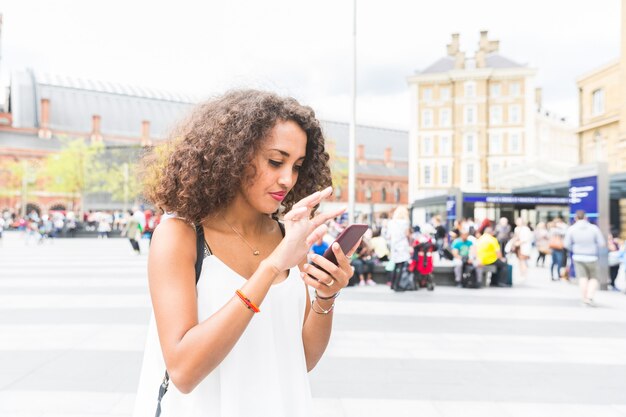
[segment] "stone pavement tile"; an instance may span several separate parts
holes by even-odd
[[[380,399],[374,398],[362,399],[342,398],[341,403],[346,417],[378,417],[382,416],[405,417],[444,417],[431,401],[394,400]]]
[[[434,403],[435,408],[441,413],[442,417],[510,417],[510,415],[504,408],[501,403],[495,402],[484,402],[478,401],[474,402],[466,401],[438,401]]]
[[[132,415],[133,410],[136,396],[134,392],[133,394],[123,394],[120,400],[111,410],[111,414],[115,415],[124,416],[128,416]]]
[[[423,304],[412,302],[396,302],[392,303],[380,301],[362,301],[342,300],[335,308],[338,314],[359,314],[365,317],[372,315],[381,316],[413,316],[420,319],[428,319],[432,317],[455,317],[476,318],[498,320],[541,320],[547,318],[555,320],[583,322],[605,322],[626,323],[626,315],[620,314],[616,310],[607,308],[582,308],[578,302],[571,307],[523,306],[515,305],[462,305],[450,303],[443,303]]]
[[[621,413],[620,416],[626,417],[626,404],[614,404],[613,407],[613,409],[617,412]]]
[[[53,390],[45,391],[8,390],[0,392],[0,415],[4,416],[13,414],[18,415],[24,414],[41,415],[78,415],[91,414],[95,415],[110,414],[125,396],[120,393],[85,392],[73,391],[57,391]]]
[[[517,320],[509,321],[486,318],[442,317],[432,317],[424,318],[400,315],[392,316],[365,316],[358,314],[341,314],[334,317],[333,332],[342,331],[361,331],[384,332],[391,329],[395,332],[414,333],[431,333],[482,334],[487,335],[494,334],[518,335],[575,337],[577,336],[613,338],[626,338],[626,327],[623,323],[599,322],[578,322],[553,320],[548,317],[544,317],[540,320]]]
[[[0,357],[0,365],[6,357],[16,363],[15,367],[23,369],[28,365],[27,372],[22,371],[22,376],[17,380],[13,381],[6,387],[13,390],[54,390],[74,392],[101,392],[134,393],[137,387],[142,359],[142,352],[106,351],[61,351],[19,352],[4,352]],[[37,360],[42,353],[52,357],[34,367],[29,364]],[[0,367],[0,375],[4,376],[3,367]]]
[[[92,293],[87,295],[57,294],[45,295],[41,294],[31,295],[0,295],[0,309],[54,308],[71,308],[78,309],[101,308],[113,308],[125,307],[129,308],[138,307],[150,307],[150,300],[148,294],[101,295]]]
[[[504,403],[501,407],[512,417],[586,417],[594,416],[603,417],[623,417],[623,414],[612,405],[569,404],[539,403]]]
[[[62,324],[142,324],[146,327],[151,313],[149,306],[140,308],[117,308],[113,309],[101,308],[92,308],[81,310],[78,314],[75,309],[55,308],[8,309],[4,309],[0,310],[0,324],[47,324],[51,325]]]

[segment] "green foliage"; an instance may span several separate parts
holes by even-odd
[[[106,176],[100,190],[110,193],[113,201],[125,201],[132,202],[138,199],[141,193],[141,183],[138,177],[138,162],[124,162],[120,163],[111,164],[108,168]]]
[[[14,160],[2,159],[0,162],[0,196],[9,196],[21,193],[24,185],[23,181],[26,174],[26,191],[39,181],[42,177],[43,173],[43,169],[41,161],[34,159]]]
[[[101,159],[104,148],[103,142],[86,143],[83,139],[66,140],[60,152],[51,155],[46,158],[44,171],[48,180],[47,187],[49,191],[82,195],[87,192],[100,191],[106,180],[106,168]]]
[[[329,143],[326,147],[326,149],[329,154],[330,158],[329,163],[331,168],[332,182],[335,189],[339,187],[345,189],[347,185],[348,171],[348,158],[344,157],[338,156],[335,150],[336,146],[331,145],[337,143],[332,139],[326,139]]]

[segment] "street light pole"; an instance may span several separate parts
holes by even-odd
[[[26,159],[22,159],[22,177],[21,200],[21,217],[24,218],[26,217],[27,194],[28,176],[28,164]]]
[[[357,0],[353,0],[353,33],[352,56],[353,60],[352,73],[352,86],[351,97],[352,103],[351,118],[349,134],[349,151],[348,184],[348,220],[349,224],[353,223],[355,219],[355,206],[356,184],[356,159],[355,155],[356,149],[356,70],[357,66],[356,55],[356,22]]]

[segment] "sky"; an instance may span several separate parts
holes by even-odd
[[[4,0],[0,5],[4,22],[1,37],[0,83],[8,85],[10,71],[31,67],[37,72],[106,81],[192,94],[199,98],[210,97],[232,88],[261,88],[296,97],[302,103],[311,105],[321,119],[348,122],[351,109],[352,45],[353,2],[349,0],[177,1],[112,0],[104,1],[56,0]],[[542,87],[544,107],[577,123],[577,77],[620,56],[620,0],[439,0],[435,1],[413,0],[357,0],[357,123],[408,130],[409,114],[408,77],[444,56],[452,33],[460,33],[462,50],[471,56],[477,48],[480,30],[488,30],[490,39],[500,40],[500,54],[537,70],[536,85]]]

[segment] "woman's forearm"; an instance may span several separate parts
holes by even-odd
[[[330,309],[335,300],[318,300],[313,303],[315,304],[310,310],[303,328],[303,339],[305,355],[307,367],[307,371],[311,371],[317,364],[326,350],[331,335],[334,310],[326,314],[318,314],[313,309],[319,312]]]
[[[211,372],[219,365],[232,349],[243,333],[254,316],[253,312],[246,308],[237,295],[233,294],[233,298],[212,316],[188,330],[175,345],[167,358],[167,367],[172,381],[180,391],[186,393],[190,392]],[[262,303],[277,273],[275,269],[270,265],[262,263],[258,269],[242,288],[242,293],[258,306]]]

